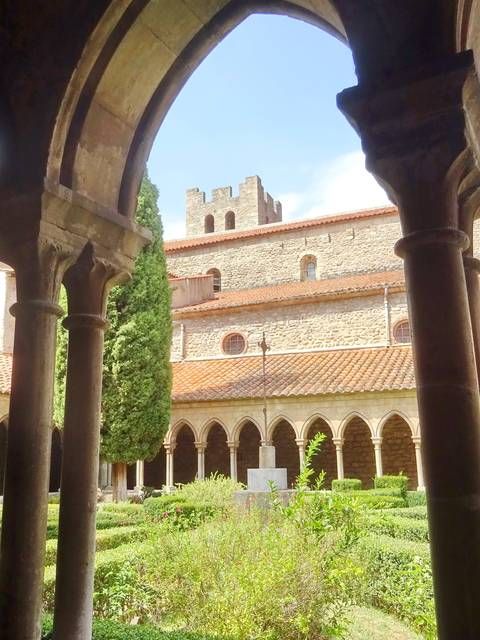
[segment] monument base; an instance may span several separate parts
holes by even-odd
[[[258,469],[247,469],[247,491],[253,491],[270,492],[273,484],[275,489],[280,491],[288,489],[287,474],[287,468],[262,468]]]

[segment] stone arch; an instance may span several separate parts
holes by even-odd
[[[53,427],[52,434],[50,469],[49,492],[56,492],[60,489],[63,443],[63,434],[61,430]]]
[[[332,481],[337,477],[336,448],[333,439],[333,431],[330,425],[323,417],[316,416],[308,421],[305,433],[305,438],[308,442],[318,433],[323,433],[325,438],[318,453],[313,457],[312,465],[315,470],[316,478],[321,471],[325,472],[324,487],[330,490]]]
[[[373,479],[376,473],[374,447],[371,439],[372,433],[370,426],[359,414],[353,414],[344,424],[343,431],[343,438],[344,442],[343,447],[344,474],[346,478],[359,478],[362,482],[363,488],[371,488],[373,485]]]
[[[225,215],[225,230],[234,230],[236,227],[236,217],[234,212],[232,211],[228,211]]]
[[[3,495],[4,479],[5,475],[6,463],[7,446],[8,432],[8,416],[5,416],[0,422],[0,495]]]
[[[308,255],[302,256],[300,263],[300,281],[317,280],[317,258],[313,255]]]
[[[157,454],[151,461],[145,461],[144,466],[144,485],[147,487],[153,487],[160,490],[166,483],[166,451],[164,446],[162,444]]]
[[[174,484],[185,484],[191,482],[195,479],[197,472],[197,451],[195,445],[195,433],[188,423],[185,421],[176,433],[175,442],[175,446],[173,454],[173,472],[174,470],[173,480]]]
[[[235,431],[236,435],[235,440],[238,444],[237,457],[237,476],[239,481],[245,484],[247,483],[247,469],[252,468],[258,468],[259,464],[259,449],[261,442],[261,431],[256,423],[248,417],[240,422]]]
[[[204,219],[204,233],[206,234],[210,233],[214,233],[215,229],[215,220],[213,215],[211,214],[207,214]]]
[[[276,457],[276,464],[277,468],[287,468],[288,487],[292,487],[300,471],[299,451],[296,441],[297,435],[291,422],[283,418],[276,419],[273,427],[271,440],[275,447]]]
[[[382,423],[381,436],[382,434],[382,463],[384,475],[397,475],[402,473],[409,478],[409,488],[416,489],[418,485],[415,451],[415,446],[412,439],[413,431],[407,419],[398,412],[391,412]]]
[[[377,430],[377,435],[382,438],[384,428],[386,424],[390,419],[394,417],[398,417],[404,421],[409,428],[411,436],[414,437],[416,434],[415,428],[412,423],[408,416],[403,412],[399,410],[392,410],[385,414],[382,418],[379,423]]]
[[[186,425],[190,428],[196,438],[198,438],[198,434],[192,423],[188,420],[183,418],[175,422],[173,426],[169,430],[165,439],[165,443],[173,443],[176,441],[176,437],[179,431]]]
[[[272,419],[269,424],[267,428],[267,440],[270,441],[273,439],[273,435],[278,423],[283,421],[288,423],[291,426],[295,433],[296,438],[298,438],[300,434],[297,433],[294,422],[288,415],[284,414],[279,414]]]
[[[213,291],[216,292],[220,292],[222,287],[222,283],[221,274],[220,270],[216,268],[210,268],[206,273],[213,276]]]
[[[225,476],[230,476],[230,454],[227,442],[227,430],[221,422],[214,420],[207,423],[208,430],[203,432],[206,434],[205,465],[205,477],[218,473]]]

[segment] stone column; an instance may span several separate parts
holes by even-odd
[[[227,444],[229,448],[230,456],[230,475],[231,479],[236,481],[238,476],[237,471],[237,455],[239,443],[235,441],[228,441]]]
[[[91,637],[92,629],[94,564],[95,552],[95,530],[100,434],[100,417],[104,332],[106,326],[105,309],[108,286],[116,273],[113,267],[95,258],[92,244],[87,244],[77,262],[67,270],[64,279],[68,300],[68,316],[63,323],[69,332],[61,487],[54,621],[55,639],[84,640]]]
[[[136,493],[140,493],[142,490],[144,486],[144,461],[139,459],[136,463],[136,483],[135,488],[134,488]]]
[[[344,442],[343,438],[334,438],[333,440],[336,450],[337,475],[337,479],[344,480],[344,475],[343,452],[343,446]]]
[[[372,437],[372,441],[374,448],[375,461],[376,471],[376,476],[379,477],[383,475],[382,452],[382,437]]]
[[[410,316],[429,518],[433,574],[439,639],[459,638],[473,640],[480,637],[480,489],[480,403],[471,323],[462,253],[468,245],[468,236],[456,228],[458,220],[458,187],[465,163],[467,143],[463,100],[467,84],[477,81],[471,52],[462,52],[442,61],[438,68],[414,70],[403,78],[392,78],[384,91],[376,92],[370,87],[356,87],[343,93],[338,100],[361,135],[368,166],[399,206],[404,238],[397,243],[396,252],[404,261]]]
[[[174,489],[174,455],[175,443],[165,443],[166,455],[166,487],[169,492]]]
[[[425,490],[425,486],[423,469],[423,465],[421,451],[421,437],[414,437],[412,438],[415,448],[415,452],[417,475],[417,490]]]
[[[17,282],[17,303],[10,309],[16,320],[10,400],[8,441],[4,490],[0,561],[0,640],[37,640],[40,636],[40,627],[50,465],[53,389],[57,319],[63,312],[57,304],[60,283],[67,264],[67,250],[46,238],[39,238],[16,248],[11,261],[15,269]]]
[[[197,450],[197,477],[200,481],[205,479],[205,455],[206,443],[200,442],[195,442],[195,446]]]
[[[305,463],[305,455],[306,447],[308,443],[306,439],[297,439],[296,442],[298,448],[299,456],[300,469],[301,471],[304,467]]]

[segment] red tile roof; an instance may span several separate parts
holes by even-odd
[[[10,392],[11,381],[12,365],[12,355],[5,353],[0,353],[0,394],[9,394]]]
[[[164,249],[166,253],[170,253],[187,249],[247,238],[267,235],[271,234],[311,228],[332,224],[340,223],[368,218],[384,216],[397,215],[398,211],[396,207],[389,206],[380,208],[348,212],[334,215],[296,221],[288,223],[276,223],[263,225],[250,229],[240,231],[230,231],[219,233],[202,235],[183,239],[168,241],[164,243]]]
[[[310,353],[296,353],[272,355],[267,356],[267,397],[288,397],[377,391],[411,390],[415,388],[412,354],[410,345],[374,348],[333,350]],[[173,384],[172,397],[174,402],[211,401],[256,398],[263,397],[261,356],[246,356],[214,360],[188,361],[173,363]]]
[[[324,280],[285,283],[266,287],[260,287],[252,289],[220,292],[216,293],[214,298],[201,303],[176,309],[173,313],[175,317],[220,310],[261,304],[282,303],[290,304],[316,301],[320,298],[326,298],[365,295],[377,291],[381,291],[386,286],[395,289],[404,290],[405,284],[403,269],[396,271],[378,272],[348,276]]]

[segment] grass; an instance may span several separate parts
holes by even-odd
[[[355,607],[351,609],[350,617],[352,621],[345,640],[421,640],[421,636],[417,635],[396,619],[378,610],[364,607]]]

